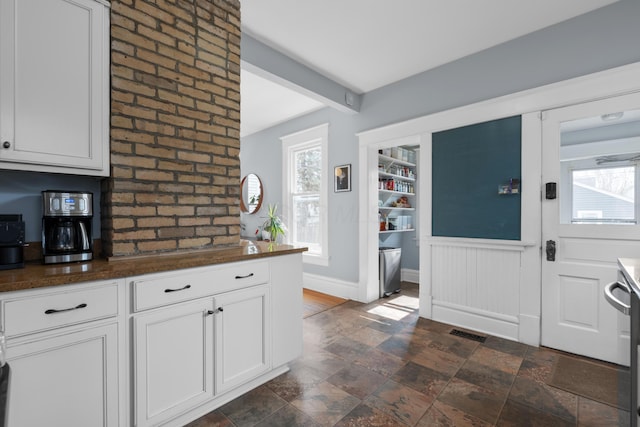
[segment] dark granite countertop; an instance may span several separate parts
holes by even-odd
[[[100,259],[78,263],[58,264],[26,263],[24,268],[0,271],[0,292],[4,292],[100,280],[108,280],[145,274],[242,261],[303,252],[308,248],[282,244],[278,244],[260,241],[241,240],[239,246],[186,253],[159,254],[131,257],[115,258],[110,260]]]

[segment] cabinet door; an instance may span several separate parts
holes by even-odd
[[[74,427],[97,426],[118,426],[118,365],[117,324],[112,324],[68,333],[49,338],[16,345],[9,344],[7,351],[8,361],[11,371],[8,426],[57,426]]]
[[[1,0],[0,5],[0,126],[0,167],[4,168],[55,172],[82,173],[93,175],[108,175],[108,49],[109,44],[108,9],[99,2],[92,0]]]
[[[215,296],[216,313],[215,317],[216,331],[216,389],[218,393],[228,390],[269,370],[271,353],[269,289],[268,285],[260,285]]]
[[[136,426],[154,425],[213,397],[214,393],[213,380],[213,307],[212,298],[177,305],[134,316],[135,391],[136,413]]]

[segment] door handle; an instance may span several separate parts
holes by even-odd
[[[551,261],[551,262],[555,261],[556,251],[556,242],[552,240],[547,240],[546,245],[546,257],[547,261]]]

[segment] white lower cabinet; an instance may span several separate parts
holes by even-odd
[[[269,288],[266,284],[237,291],[225,293],[215,297],[216,308],[215,323],[216,337],[216,389],[218,393],[226,391],[267,371],[271,368],[270,306],[269,295]]]
[[[8,426],[118,426],[118,367],[117,324],[112,324],[63,334],[58,336],[17,345],[8,349],[8,361],[11,371]]]
[[[77,427],[182,426],[287,370],[287,364],[302,353],[302,264],[301,253],[256,260],[177,270],[122,279],[91,282],[22,291],[0,293],[0,326],[7,338],[7,360],[11,369],[8,414],[8,427],[54,426]]]
[[[265,284],[228,292],[186,303],[180,303],[136,315],[133,320],[135,361],[134,377],[136,426],[156,425],[177,416],[210,400],[216,395],[232,389],[270,370],[271,351],[269,286]]]
[[[9,387],[8,426],[13,427],[46,425],[72,427],[113,427],[121,425],[120,387],[121,383],[122,343],[118,316],[122,292],[121,281],[99,282],[29,291],[23,291],[0,294],[2,325],[7,337],[7,361],[12,372]]]
[[[137,426],[155,425],[157,421],[167,419],[193,407],[212,398],[214,394],[213,373],[213,299],[209,299],[179,304],[138,315],[134,318],[135,374],[135,417]]]
[[[301,256],[294,258],[274,257],[268,261],[262,260],[241,262],[141,276],[129,279],[132,287],[133,396],[134,423],[138,427],[157,425],[179,426],[212,410],[236,396],[270,379],[274,367],[280,369],[299,354],[300,348],[278,353],[278,366],[272,366],[274,341],[281,345],[302,342]],[[287,296],[291,289],[293,296],[276,305],[283,313],[276,316],[278,325],[291,324],[299,327],[285,328],[285,334],[299,333],[300,337],[291,337],[289,342],[273,331],[274,305],[270,295]],[[285,271],[289,271],[288,280],[282,287],[272,281],[273,261],[278,258],[290,259],[290,263],[279,261],[276,266],[284,272],[274,276],[280,280]],[[297,304],[301,307],[291,310],[290,304]],[[298,292],[289,285],[295,282]]]

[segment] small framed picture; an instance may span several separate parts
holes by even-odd
[[[351,191],[351,164],[345,164],[347,165],[336,166],[334,169],[334,192],[344,192]]]

